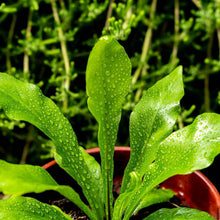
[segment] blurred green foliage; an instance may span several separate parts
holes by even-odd
[[[96,41],[101,35],[108,34],[114,35],[125,48],[131,59],[133,68],[131,90],[124,103],[123,118],[120,126],[117,145],[129,145],[128,132],[128,123],[129,114],[144,92],[158,80],[170,72],[179,64],[184,66],[185,95],[181,103],[181,108],[176,129],[181,128],[192,122],[194,115],[204,112],[219,112],[220,106],[220,0],[195,0],[183,1],[177,0],[160,2],[156,0],[114,0],[15,0],[1,1],[0,10],[0,71],[13,75],[22,80],[31,82],[39,85],[46,96],[51,97],[70,121],[77,135],[80,144],[86,148],[97,147],[97,125],[87,108],[87,96],[85,90],[85,71],[89,52]],[[11,121],[0,110],[0,157],[10,162],[39,164],[52,157],[54,146],[52,142],[38,130],[26,123],[18,121]]]

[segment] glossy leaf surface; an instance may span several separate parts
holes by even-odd
[[[154,204],[165,202],[169,201],[174,195],[175,193],[172,191],[171,190],[159,189],[154,188],[149,192],[147,194],[140,202],[136,208],[133,212],[133,214],[137,213],[139,211],[144,208]],[[130,198],[133,197],[141,184],[141,183],[137,185],[136,184],[136,189],[130,190],[130,187],[129,190],[120,195],[119,200],[116,200],[116,202],[114,210],[113,220],[116,220],[121,219],[124,213],[125,209],[128,205],[130,202]],[[119,204],[119,205],[116,204],[120,203]]]
[[[142,98],[136,106],[130,117],[130,138],[131,154],[128,166],[126,168],[125,174],[123,180],[122,189],[122,193],[129,184],[129,172],[135,171],[139,173],[141,178],[142,178],[147,168],[152,162],[155,158],[159,145],[172,131],[178,115],[179,106],[180,100],[184,93],[182,78],[182,67],[180,66],[167,76],[160,80],[155,85],[148,89]]]
[[[163,219],[170,220],[200,220],[198,219],[205,220],[214,220],[214,218],[207,213],[205,212],[200,211],[196,209],[184,208],[180,208],[168,209],[164,208],[157,211],[150,215],[146,218],[143,220],[165,220]]]
[[[5,200],[0,200],[0,219],[5,220],[49,220],[47,219],[54,220],[71,220],[72,218],[66,214],[61,211],[58,207],[49,205],[44,203],[42,203],[32,198],[25,197],[19,196],[13,196]]]
[[[23,120],[33,124],[46,134],[46,135],[52,139],[56,147],[56,153],[55,158],[60,167],[67,171],[80,185],[94,212],[101,220],[103,216],[103,194],[102,180],[100,166],[92,157],[85,153],[81,154],[83,150],[79,148],[76,136],[70,124],[60,111],[53,101],[43,95],[41,91],[37,86],[17,80],[13,77],[3,73],[0,73],[0,104],[8,117],[19,120]],[[90,158],[90,167],[92,163],[94,173],[92,172],[87,163],[88,158]]]
[[[98,141],[101,155],[104,184],[104,191],[107,216],[109,216],[112,211],[112,190],[113,168],[113,158],[114,148],[117,136],[118,128],[121,116],[122,105],[130,85],[131,66],[130,61],[123,47],[111,36],[105,36],[98,41],[92,50],[88,61],[86,73],[86,86],[88,97],[88,106],[91,112],[99,123]]]
[[[151,189],[168,178],[174,175],[179,174],[187,174],[192,172],[198,170],[208,167],[212,163],[214,159],[220,152],[220,115],[213,113],[204,113],[196,118],[194,122],[190,125],[184,128],[173,133],[160,144],[158,151],[156,155],[155,161],[149,168],[146,172],[143,183],[132,198],[126,214],[125,219],[129,218],[140,202],[142,198],[144,198]]]
[[[135,172],[132,172],[128,175],[130,175],[130,186],[126,191],[122,193],[120,191],[120,194],[118,198],[116,200],[114,208],[113,216],[113,220],[117,220],[122,219],[122,217],[126,209],[130,202],[130,197],[131,199],[134,195],[136,191],[142,183],[142,181],[139,175]]]
[[[47,190],[54,190],[58,192],[62,195],[67,198],[74,203],[84,211],[89,216],[94,219],[94,217],[90,210],[81,200],[78,194],[71,187],[62,185],[58,185],[54,179],[50,175],[47,171],[42,168],[38,166],[28,165],[23,165],[11,164],[4,161],[0,159],[0,192],[2,192],[6,195],[20,195],[28,193],[39,193],[43,192]],[[1,209],[0,212],[1,214]]]
[[[159,183],[163,181],[171,176],[178,174],[187,174],[192,172],[198,170],[208,167],[212,163],[214,159],[220,152],[220,115],[213,113],[205,113],[198,116],[192,124],[184,128],[173,133],[167,138],[162,142],[157,153],[155,161],[152,165],[148,172],[145,176],[145,181],[147,185],[154,185]]]
[[[151,205],[164,202],[168,202],[175,194],[172,190],[166,189],[159,189],[153,188],[141,201],[137,207],[136,206],[135,212],[139,212],[138,211]]]

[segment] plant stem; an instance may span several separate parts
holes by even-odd
[[[111,194],[110,189],[111,185],[109,183],[109,175],[107,175],[107,184],[108,182],[107,191],[107,208],[106,206],[107,210],[106,215],[106,220],[111,220],[112,216],[111,218],[111,205],[110,192]]]
[[[219,54],[219,61],[220,59],[220,28],[217,28],[217,36],[218,40]]]
[[[206,69],[204,82],[204,100],[205,110],[206,112],[210,112],[211,111],[210,106],[210,100],[209,83],[209,79],[210,65],[208,64],[206,64],[206,68],[204,69]],[[207,48],[207,59],[210,60],[211,58],[211,54],[212,50],[213,40],[214,33],[213,31],[210,35]]]
[[[65,3],[63,0],[59,0],[60,6],[63,10],[66,10]]]
[[[30,125],[29,127],[29,131],[27,137],[26,142],[24,146],[22,156],[20,162],[20,164],[24,164],[26,163],[26,159],[27,157],[30,144],[33,139],[33,133],[34,129],[33,125]]]
[[[69,77],[70,71],[70,66],[68,54],[66,44],[66,40],[62,29],[60,20],[57,9],[56,4],[54,0],[51,0],[51,5],[53,13],[53,16],[56,23],[57,24],[58,34],[60,42],[62,54],[64,62],[65,73],[66,75],[66,79],[63,83],[63,86],[67,93],[69,91],[70,85],[70,75]],[[66,93],[63,103],[63,107],[65,111],[68,107],[68,98]]]
[[[109,3],[108,12],[107,13],[105,25],[105,29],[108,30],[109,30],[109,20],[108,22],[109,19],[112,15],[113,10],[113,6],[114,0],[110,0]]]
[[[210,104],[210,100],[209,83],[209,77],[210,65],[208,64],[206,64],[205,71],[204,88],[204,104],[206,113],[211,111]],[[207,57],[205,58],[210,59],[211,57],[211,53],[213,42],[214,29],[210,35],[207,48]],[[202,5],[201,4],[198,0],[192,0],[193,3],[199,8],[201,8]],[[219,34],[220,34],[217,29],[218,38],[219,36],[220,38]],[[219,51],[220,53],[220,48]]]
[[[112,216],[112,212],[113,210],[111,202],[112,194],[113,182],[109,180],[111,180],[113,179],[113,175],[111,175],[110,167],[110,163],[108,159],[108,149],[106,149],[104,158],[105,162],[102,161],[102,170],[104,171],[102,175],[103,175],[104,191],[106,193],[105,198],[105,208],[106,220],[111,220]],[[104,126],[105,137],[107,137],[108,137],[107,133],[106,122]],[[106,138],[105,141],[105,146],[109,146],[109,144]],[[101,146],[102,146],[101,141],[99,141],[100,145]],[[101,148],[104,149],[104,146]],[[103,160],[102,157],[101,159]]]
[[[23,69],[24,79],[27,80],[28,76],[27,78],[29,71],[29,62],[28,47],[26,47],[24,51],[23,67]],[[31,32],[32,20],[33,13],[31,9],[29,9],[28,19],[27,24],[26,33],[26,37],[27,41],[29,41],[31,36]],[[28,43],[29,45],[29,42]]]
[[[150,22],[146,33],[145,36],[144,42],[142,48],[142,52],[138,67],[137,68],[132,79],[132,84],[135,84],[138,79],[140,75],[140,73],[143,77],[146,73],[146,58],[148,54],[151,42],[153,30],[153,21],[156,9],[157,4],[157,0],[152,0],[151,8],[150,13]],[[139,88],[136,93],[135,96],[135,101],[137,101],[139,100],[142,93],[142,88]]]
[[[12,43],[12,39],[14,34],[14,31],[17,19],[17,15],[15,14],[14,13],[12,20],[9,31],[8,36],[8,42],[6,52],[6,62],[7,70],[8,74],[11,74],[11,66],[12,68],[11,61],[11,53],[10,51]]]
[[[151,41],[153,28],[153,21],[156,9],[157,1],[158,0],[152,0],[150,15],[150,22],[147,31],[145,35],[144,43],[143,43],[141,56],[139,64],[135,72],[132,80],[132,84],[135,84],[141,73],[146,71],[144,67],[145,67],[146,63],[145,63],[148,53]]]
[[[179,31],[180,27],[179,26],[180,21],[179,10],[180,12],[179,4],[179,0],[175,0],[174,3],[174,33],[175,31],[174,36],[174,41],[172,53],[172,59],[171,63],[174,64],[176,61],[178,52],[179,36]]]
[[[177,59],[178,50],[179,40],[179,35],[180,25],[179,27],[180,21],[180,11],[179,0],[174,0],[174,41],[172,53],[172,58],[171,63],[174,65]],[[181,114],[181,106],[180,109],[178,117],[178,123],[179,129],[182,129],[184,127],[183,120]]]
[[[219,58],[220,61],[220,26],[219,24],[216,26],[217,32],[218,46],[219,50],[219,56],[218,54]],[[220,0],[216,0],[216,6],[215,4],[216,10],[220,10]]]

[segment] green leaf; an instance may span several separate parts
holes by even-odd
[[[61,211],[58,207],[49,205],[44,203],[42,203],[32,198],[25,197],[19,196],[11,196],[11,197],[5,200],[0,200],[0,219],[5,220],[49,220],[47,219],[55,220],[59,219],[60,220],[71,220],[72,218],[66,214]]]
[[[131,201],[124,219],[128,219],[136,208],[142,198],[144,198],[151,189],[168,178],[174,175],[179,174],[187,174],[192,172],[196,170],[202,169],[208,167],[212,163],[214,159],[220,152],[220,115],[213,113],[204,113],[196,118],[194,122],[190,125],[184,128],[173,133],[160,144],[154,163],[150,166],[145,175],[142,186],[137,190]]]
[[[212,163],[214,159],[220,152],[220,115],[213,113],[205,113],[198,116],[192,124],[184,128],[173,133],[161,143],[155,161],[149,170],[149,173],[145,177],[145,181],[147,185],[156,185],[161,182],[170,177],[177,174],[187,174],[192,172],[198,170],[208,167]]]
[[[90,156],[85,153],[82,153],[83,150],[79,148],[76,136],[70,124],[60,111],[53,101],[43,95],[41,91],[37,86],[17,80],[13,77],[3,73],[0,73],[0,103],[8,117],[19,120],[23,120],[33,124],[46,134],[46,135],[52,139],[56,147],[56,151],[55,158],[58,164],[74,178],[82,188],[84,193],[94,212],[98,219],[102,219],[104,214],[103,209],[103,189],[100,165]],[[89,166],[93,165],[93,171],[95,170],[96,175],[94,175],[90,168],[89,169],[87,159],[90,158],[90,162]]]
[[[132,187],[128,187],[130,188],[128,189],[118,197],[115,204],[113,216],[113,220],[116,220],[121,219],[126,209],[131,201],[130,198],[132,198],[135,194],[142,183],[141,183],[139,178],[136,178],[137,183],[133,182],[134,180],[134,172],[132,172],[131,181],[132,179]],[[134,214],[136,213],[140,210],[151,205],[158,203],[166,202],[170,200],[169,199],[173,197],[175,193],[171,190],[167,189],[158,189],[154,188],[142,199],[134,211],[133,215]]]
[[[86,73],[86,86],[88,97],[88,106],[91,112],[99,123],[99,127],[98,140],[101,154],[104,185],[104,189],[106,209],[107,216],[109,216],[112,211],[112,190],[113,168],[113,158],[114,148],[117,136],[118,128],[121,116],[121,111],[124,98],[128,92],[130,83],[131,63],[123,47],[111,36],[105,36],[98,41],[94,47],[89,57]]]
[[[54,190],[58,192],[67,198],[78,206],[82,210],[92,219],[94,219],[93,213],[90,210],[81,200],[79,196],[71,187],[62,185],[58,185],[54,179],[50,175],[47,171],[40,167],[39,166],[25,165],[10,164],[0,159],[0,191],[7,195],[14,195],[12,194],[19,195],[32,192],[36,193],[40,193],[48,190]]]
[[[137,207],[136,206],[135,212],[137,212],[142,209],[151,205],[164,202],[168,202],[175,194],[172,190],[166,189],[161,189],[153,188],[142,200]]]
[[[214,218],[212,216],[205,212],[197,210],[197,209],[184,208],[180,208],[168,209],[164,208],[157,211],[150,215],[146,218],[143,220],[165,220],[163,219],[170,220],[185,220],[187,219],[192,220],[196,220],[200,219],[205,220],[214,220]]]
[[[142,178],[147,168],[152,162],[155,158],[160,142],[164,140],[172,131],[175,123],[178,116],[179,104],[182,97],[184,93],[182,78],[182,67],[180,66],[167,76],[160,80],[155,85],[148,89],[142,98],[136,106],[130,117],[130,138],[131,154],[129,162],[124,174],[122,188],[122,193],[129,185],[129,173],[133,171],[140,173],[140,177]]]
[[[130,197],[131,199],[133,197],[135,192],[139,187],[142,183],[142,181],[136,172],[131,172],[130,175],[130,187],[123,193],[120,192],[120,194],[118,198],[117,198],[115,203],[113,215],[113,219],[111,220],[115,220],[122,219],[123,213],[124,215],[125,210],[129,204],[130,202]]]

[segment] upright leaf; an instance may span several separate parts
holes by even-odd
[[[47,219],[55,220],[59,219],[60,220],[71,220],[72,218],[60,210],[58,207],[49,205],[44,203],[42,203],[32,198],[25,197],[19,196],[13,196],[5,200],[0,200],[0,219],[5,220],[49,220]]]
[[[0,103],[8,117],[19,120],[23,120],[33,124],[46,134],[46,135],[52,139],[56,147],[56,153],[55,158],[58,164],[74,178],[82,188],[85,195],[98,219],[102,219],[104,214],[103,211],[103,200],[102,196],[103,188],[101,182],[102,182],[100,166],[93,158],[85,153],[81,154],[83,150],[79,148],[76,136],[70,124],[60,111],[53,101],[43,95],[41,91],[37,86],[17,80],[13,77],[3,73],[0,73]],[[90,158],[90,166],[93,165],[93,171],[88,167],[87,158]]]
[[[172,131],[178,115],[179,105],[180,100],[184,93],[182,78],[182,67],[180,66],[167,76],[148,89],[142,98],[136,106],[130,117],[130,138],[131,154],[128,166],[127,165],[123,179],[122,189],[122,193],[128,186],[130,181],[129,172],[135,171],[139,173],[142,179],[146,169],[152,162],[155,158],[156,153],[158,149],[160,142],[164,140]]]
[[[155,161],[146,171],[144,178],[143,183],[136,192],[131,200],[129,205],[125,214],[125,219],[129,219],[132,214],[140,202],[147,194],[151,189],[168,178],[174,175],[179,174],[187,174],[197,170],[205,168],[209,166],[217,155],[220,154],[220,115],[213,113],[204,113],[196,118],[194,122],[190,125],[184,128],[173,133],[160,144],[158,151],[156,155]]]
[[[104,189],[106,209],[107,216],[110,216],[112,211],[112,190],[113,168],[113,157],[115,142],[117,137],[117,133],[121,115],[122,104],[126,95],[128,92],[130,81],[131,66],[130,61],[124,49],[113,37],[105,36],[98,41],[94,47],[89,57],[86,73],[86,83],[87,93],[89,97],[88,100],[88,106],[91,112],[99,123],[99,127],[98,140],[100,149],[102,164],[102,169],[104,184]]]
[[[135,192],[139,187],[142,183],[142,181],[136,172],[132,172],[128,175],[130,175],[130,187],[123,193],[120,192],[120,194],[118,198],[116,200],[114,208],[113,216],[112,220],[117,220],[122,219],[122,217],[127,207],[130,203],[130,197],[131,199],[133,197]]]
[[[47,171],[40,167],[39,166],[27,165],[10,164],[0,159],[0,192],[2,192],[6,195],[20,195],[28,193],[40,193],[49,190],[54,190],[58,192],[62,195],[67,198],[74,203],[90,217],[90,219],[95,219],[94,214],[90,210],[87,205],[86,205],[81,201],[80,197],[71,187],[62,185],[58,185],[54,179],[50,175]],[[0,216],[3,210],[0,209]]]

